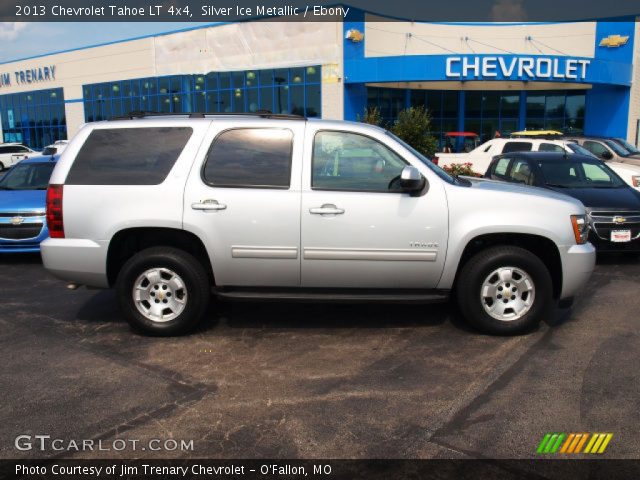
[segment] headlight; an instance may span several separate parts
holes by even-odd
[[[587,221],[586,215],[571,215],[571,221],[575,238],[577,244],[583,244],[587,242],[589,230],[589,225]]]
[[[632,183],[633,187],[640,187],[640,176],[632,176]]]

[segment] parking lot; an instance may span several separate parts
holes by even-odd
[[[587,289],[570,312],[560,312],[529,336],[501,338],[477,334],[458,321],[448,305],[397,306],[261,303],[227,303],[211,309],[208,321],[193,335],[177,338],[150,338],[137,335],[120,319],[113,291],[66,290],[66,285],[44,272],[38,255],[0,257],[1,327],[0,333],[1,393],[0,455],[4,458],[61,457],[86,458],[153,458],[157,457],[266,458],[535,458],[537,446],[545,432],[611,432],[615,435],[604,456],[608,458],[637,458],[640,454],[640,436],[636,427],[639,409],[640,311],[640,261],[632,257],[601,258]],[[191,451],[158,451],[142,450],[66,452],[14,449],[14,438],[22,434],[81,440],[138,439],[143,446],[151,439],[194,440]]]

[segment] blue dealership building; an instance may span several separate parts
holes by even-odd
[[[4,142],[23,142],[35,148],[72,136],[86,122],[103,120],[137,110],[172,112],[254,112],[261,109],[331,119],[358,120],[369,107],[378,107],[385,122],[393,122],[404,107],[424,105],[431,113],[433,132],[442,142],[445,131],[473,131],[485,139],[523,129],[543,129],[621,137],[637,145],[640,114],[640,61],[639,22],[633,17],[577,22],[428,23],[386,18],[351,8],[346,19],[333,22],[284,22],[257,20],[204,26],[41,55],[0,64],[0,135]]]

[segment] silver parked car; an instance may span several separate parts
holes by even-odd
[[[205,313],[212,293],[221,298],[426,302],[445,301],[454,291],[462,315],[483,331],[500,334],[520,333],[534,327],[557,301],[569,305],[593,272],[596,250],[587,240],[588,230],[584,207],[579,201],[558,193],[488,180],[453,178],[386,130],[365,124],[273,115],[189,115],[140,118],[87,124],[73,139],[55,169],[48,192],[47,215],[51,238],[42,244],[43,263],[55,276],[77,285],[116,289],[122,312],[134,328],[153,334],[170,335],[190,330]]]

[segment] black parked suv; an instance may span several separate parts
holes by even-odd
[[[577,154],[569,155],[553,152],[518,152],[498,156],[494,158],[485,175],[487,178],[549,189],[569,195],[581,201],[586,206],[591,230],[589,239],[599,251],[640,252],[640,193],[626,184],[619,176],[604,163],[593,157]]]

